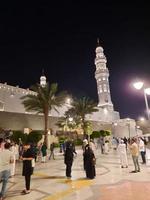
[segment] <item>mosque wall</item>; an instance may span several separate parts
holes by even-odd
[[[24,130],[24,128],[30,128],[34,130],[44,130],[44,119],[43,115],[26,114],[20,113],[15,113],[0,111],[0,127],[4,129],[19,130]],[[111,125],[112,124],[101,121],[91,121],[93,128],[93,130],[100,130],[102,129],[109,130],[111,129]],[[54,131],[55,133],[58,129],[58,127],[56,125],[57,122],[59,118],[57,117],[53,117],[49,116],[48,121],[48,127]]]

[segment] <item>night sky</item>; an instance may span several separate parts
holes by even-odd
[[[121,118],[127,117],[136,118],[144,115],[145,109],[144,97],[142,92],[134,90],[131,86],[131,82],[137,78],[141,78],[150,86],[149,78],[150,74],[150,6],[143,2],[139,3],[132,3],[132,1],[118,4],[113,1],[99,1],[99,3],[91,3],[79,4],[68,1],[71,3],[62,3],[52,4],[51,1],[36,1],[33,3],[18,4],[12,1],[0,5],[0,82],[7,82],[7,84],[27,88],[39,81],[43,67],[49,83],[57,82],[60,90],[66,90],[77,97],[88,96],[98,102],[97,93],[96,81],[94,77],[95,67],[94,63],[96,42],[99,36],[101,46],[104,48],[104,52],[107,58],[107,64],[110,74],[110,86],[112,99],[115,109],[120,112]]]

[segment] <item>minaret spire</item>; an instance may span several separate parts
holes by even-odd
[[[44,67],[42,70],[42,76],[40,78],[40,84],[43,88],[46,84],[46,77],[44,73]]]
[[[100,42],[98,37],[97,40],[97,46],[100,46]]]
[[[109,83],[109,71],[106,65],[107,61],[106,57],[105,57],[103,49],[99,44],[99,39],[98,37],[97,42],[98,45],[96,49],[96,54],[95,63],[96,67],[95,76],[97,83],[98,96],[99,100],[98,106],[104,108],[108,108],[112,110],[113,110],[113,105],[111,101],[111,97]]]
[[[46,76],[44,74],[44,68],[42,68],[42,76]]]

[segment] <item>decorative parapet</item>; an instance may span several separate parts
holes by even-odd
[[[6,92],[10,92],[12,96],[13,95],[17,93],[18,94],[25,95],[29,94],[36,95],[36,92],[34,92],[30,90],[29,91],[29,87],[28,89],[19,88],[19,86],[15,86],[7,85],[7,83],[2,84],[4,83],[0,83],[0,90],[2,90]]]

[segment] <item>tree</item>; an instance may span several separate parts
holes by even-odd
[[[87,126],[86,115],[88,114],[92,114],[94,112],[98,111],[97,106],[96,108],[96,103],[92,100],[91,100],[87,97],[83,97],[79,99],[75,99],[71,104],[71,108],[66,112],[66,115],[69,115],[75,119],[73,120],[77,120],[78,123],[80,123],[83,130],[84,135],[86,134]]]
[[[44,86],[39,85],[41,84],[37,84],[31,87],[31,91],[32,90],[36,93],[34,94],[29,94],[22,97],[20,98],[23,100],[22,102],[27,112],[28,111],[34,111],[38,114],[40,114],[40,113],[44,115],[44,132],[45,138],[44,136],[44,141],[47,144],[48,131],[47,133],[48,126],[48,118],[49,112],[53,109],[58,112],[58,107],[61,107],[65,102],[66,92],[62,92],[58,94],[58,87],[57,83],[54,83],[50,84],[48,83]]]
[[[111,134],[111,132],[106,130],[102,130],[98,131],[93,131],[91,135],[91,137],[92,139],[102,137],[110,136]]]
[[[85,129],[86,133],[88,136],[88,141],[90,141],[90,135],[92,134],[92,130],[93,130],[91,122],[87,121],[86,122]]]
[[[91,139],[98,138],[100,137],[100,131],[93,131],[91,135]]]

